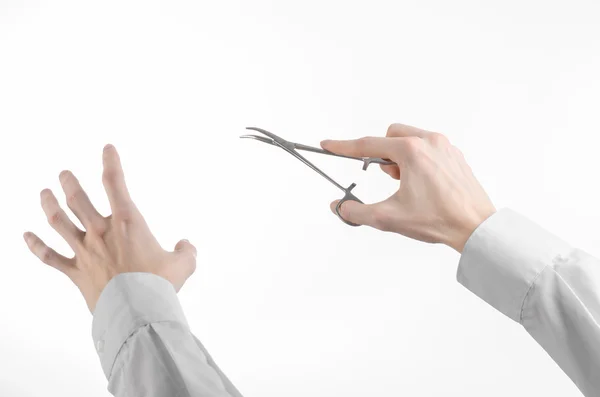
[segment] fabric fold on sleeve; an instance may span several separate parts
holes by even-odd
[[[174,288],[168,280],[151,273],[137,273],[133,272],[119,274],[110,280],[100,295],[93,314],[92,331],[93,340],[106,378],[110,379],[114,363],[119,351],[125,342],[136,330],[145,325],[158,322],[176,322],[189,329],[188,324]]]
[[[478,226],[467,241],[460,258],[457,273],[457,281],[476,295],[513,320],[520,323],[521,319],[523,304],[530,289],[541,272],[556,260],[569,255],[572,249],[569,244],[519,213],[509,208],[502,208],[488,218]]]

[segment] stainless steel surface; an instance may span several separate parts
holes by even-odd
[[[347,188],[345,188],[313,164],[296,150],[302,150],[322,154],[330,155],[350,159],[359,160],[363,162],[363,170],[366,170],[369,164],[373,163],[390,165],[395,163],[386,159],[376,158],[369,158],[355,157],[336,154],[323,149],[288,141],[270,132],[260,128],[254,127],[248,127],[245,129],[256,131],[267,137],[249,134],[240,136],[240,138],[252,139],[279,147],[286,151],[312,169],[326,179],[336,187],[344,192],[344,196],[336,206],[335,211],[338,217],[345,223],[352,226],[361,226],[353,223],[346,220],[341,216],[340,211],[341,205],[347,201],[354,201],[362,203],[351,191],[357,185],[353,183]]]

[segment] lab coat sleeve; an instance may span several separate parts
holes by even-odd
[[[457,280],[464,286],[489,304],[524,327],[580,389],[585,396],[600,396],[600,261],[582,250],[574,247],[514,210],[503,208],[484,221],[472,234],[466,243],[459,261]]]
[[[173,286],[166,279],[150,273],[123,273],[114,277],[103,290],[95,308],[92,326],[92,335],[103,371],[108,381],[108,391],[116,397],[242,397],[239,392],[217,366],[202,344],[191,332]]]

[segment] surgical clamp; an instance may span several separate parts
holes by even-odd
[[[365,157],[355,157],[337,154],[326,150],[288,141],[272,133],[260,128],[254,127],[248,127],[245,129],[256,131],[266,136],[252,135],[243,135],[239,137],[253,139],[279,147],[289,153],[322,176],[338,188],[344,192],[344,197],[340,200],[336,206],[335,211],[338,217],[345,223],[352,226],[361,226],[353,223],[346,220],[341,216],[340,211],[341,205],[347,201],[354,201],[362,203],[352,192],[356,184],[352,183],[349,187],[345,188],[314,165],[296,150],[300,150],[329,155],[345,158],[359,160],[363,162],[363,170],[367,169],[369,165],[373,163],[383,165],[394,165],[395,163],[386,159]]]

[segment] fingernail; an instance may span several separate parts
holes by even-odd
[[[107,144],[107,146],[106,144],[103,150],[106,151],[115,147],[111,144]]]
[[[322,145],[326,145],[332,141],[328,139],[326,140],[324,140],[319,143]]]
[[[183,242],[188,243],[189,243],[189,240],[185,239],[182,239]]]
[[[29,233],[31,232],[25,232],[23,235],[24,240],[27,242],[28,242],[28,238],[29,240],[31,234]]]
[[[335,214],[335,209],[339,201],[340,200],[336,200],[330,203],[330,208],[331,212]]]

